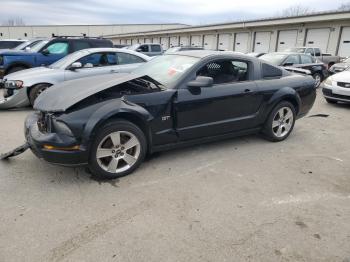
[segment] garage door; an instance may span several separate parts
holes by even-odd
[[[272,32],[256,32],[255,34],[254,51],[255,52],[269,52],[270,47],[271,33]]]
[[[285,30],[279,32],[278,39],[277,51],[283,51],[286,49],[295,47],[297,42],[297,37],[298,31],[296,30]]]
[[[145,43],[152,43],[152,38],[146,38],[145,41]]]
[[[231,34],[220,34],[219,37],[218,49],[223,50],[233,50],[230,48],[230,44]]]
[[[131,45],[132,43],[131,39],[127,39],[126,43],[127,45]]]
[[[350,27],[344,27],[342,30],[341,40],[340,41],[338,55],[343,57],[347,57],[350,56]]]
[[[121,39],[120,42],[123,46],[124,45],[126,44],[126,39]]]
[[[179,46],[179,41],[177,37],[178,36],[173,36],[171,37],[170,38],[170,47]]]
[[[193,35],[192,37],[191,35],[191,45],[194,46],[201,47],[202,45],[202,40],[201,36],[197,35]]]
[[[327,52],[328,43],[330,35],[330,29],[328,28],[322,28],[320,29],[308,29],[307,31],[306,46],[314,47],[318,47],[320,48],[322,52]]]
[[[132,43],[133,45],[138,43],[138,39],[137,38],[133,38],[135,39],[132,39]]]
[[[160,38],[158,37],[153,37],[152,42],[152,43],[156,44],[160,44]]]
[[[163,49],[166,50],[169,48],[169,38],[167,37],[162,37],[161,40],[161,44]]]
[[[204,49],[212,50],[216,50],[217,48],[217,39],[216,35],[205,35],[204,38]]]
[[[144,43],[144,38],[139,38],[138,41],[138,43]]]
[[[249,33],[236,33],[235,37],[234,50],[234,51],[244,53],[246,53],[250,50],[248,49],[249,43]]]
[[[181,36],[180,39],[180,46],[189,46],[189,37],[187,36]]]

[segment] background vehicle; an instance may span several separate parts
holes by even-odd
[[[337,63],[333,65],[329,68],[329,73],[332,74],[338,73],[343,71],[349,67],[350,67],[350,58],[346,58],[348,59],[344,59],[342,62],[338,63]]]
[[[2,101],[0,98],[0,109],[26,106],[30,104],[33,105],[36,98],[46,89],[52,85],[60,82],[96,75],[112,73],[128,73],[135,69],[143,63],[148,61],[150,57],[130,50],[110,48],[96,48],[94,49],[86,49],[78,51],[65,57],[49,66],[29,69],[7,75],[3,82],[5,87],[4,98]],[[71,91],[74,93],[74,86]]]
[[[113,75],[105,75],[64,82],[51,88],[39,96],[34,106],[38,112],[28,116],[25,125],[25,137],[36,155],[50,162],[62,164],[87,164],[94,174],[102,178],[114,178],[128,174],[139,166],[147,153],[226,138],[233,136],[263,132],[270,141],[281,141],[287,138],[293,129],[295,120],[307,114],[314,102],[316,95],[313,77],[294,74],[255,58],[230,52],[200,51],[185,51],[174,54],[159,56],[136,69],[133,73],[122,75],[117,78]]]
[[[34,38],[36,39],[33,39],[26,41],[12,49],[15,50],[21,50],[28,51],[33,47],[41,43],[43,43],[43,41],[47,41],[46,42],[49,40],[42,38],[43,39],[38,38]]]
[[[34,67],[43,66],[49,65],[57,61],[66,55],[82,49],[101,47],[113,47],[112,41],[98,38],[91,38],[83,37],[85,38],[69,37],[56,37],[48,42],[44,45],[36,48],[31,48],[30,52],[19,51],[15,50],[11,50],[0,52],[0,79],[5,75],[22,70]]]
[[[323,80],[328,76],[327,68],[322,62],[317,62],[315,58],[309,55],[296,53],[282,52],[277,52],[273,53],[269,53],[262,56],[260,58],[274,65],[286,67],[292,67],[305,69],[310,70],[311,74],[315,80],[315,86],[318,87]]]
[[[3,49],[10,49],[14,48],[23,43],[27,41],[27,40],[11,39],[3,39],[5,40],[0,40],[0,50]]]
[[[325,98],[328,103],[330,103],[345,102],[350,103],[350,73],[349,69],[348,69],[344,71],[333,75],[329,77],[324,81],[322,91]]]
[[[333,64],[341,62],[340,61],[340,57],[338,56],[333,56],[330,54],[322,53],[321,49],[320,48],[308,47],[294,47],[296,48],[291,48],[284,51],[289,52],[305,54],[308,54],[327,65],[329,69]]]
[[[126,48],[130,46],[128,45],[118,44],[114,44],[113,47],[118,48]]]
[[[140,52],[149,56],[156,56],[161,55],[163,54],[163,50],[161,45],[159,44],[146,43],[144,44],[137,44],[130,46],[127,47],[127,49],[135,51]]]
[[[261,53],[262,52],[259,53],[253,52],[251,53],[247,53],[247,55],[255,57],[257,57],[257,58],[262,56],[263,55],[267,54],[263,52]]]
[[[177,52],[182,51],[199,50],[204,50],[204,48],[203,47],[189,46],[180,46],[178,47],[172,47],[168,49],[164,52],[164,54],[168,54]]]

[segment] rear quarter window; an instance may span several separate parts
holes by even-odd
[[[280,78],[282,75],[282,71],[281,69],[269,64],[263,63],[261,67],[262,73],[262,78],[267,79],[276,78]]]

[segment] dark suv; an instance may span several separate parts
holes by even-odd
[[[102,47],[113,47],[113,43],[109,40],[100,38],[76,37],[56,37],[52,39],[44,42],[40,45],[36,46],[29,51],[8,50],[4,51],[0,51],[0,78],[10,73],[30,68],[49,65],[69,54],[82,49]]]

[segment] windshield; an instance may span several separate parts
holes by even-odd
[[[291,48],[284,50],[287,52],[301,53],[304,53],[305,52],[305,48]]]
[[[125,49],[135,50],[140,47],[140,44],[133,44],[135,45],[127,46],[126,45]]]
[[[261,59],[271,64],[276,65],[280,65],[286,57],[286,55],[284,54],[276,54],[270,53],[272,54],[267,54],[260,56],[260,60]]]
[[[39,52],[41,48],[45,46],[49,41],[48,40],[44,40],[39,42],[38,43],[31,47],[30,52]]]
[[[199,58],[187,56],[177,55],[164,55],[155,58],[146,63],[138,68],[134,72],[135,74],[146,75],[152,78],[166,87],[173,87],[179,78],[184,75],[184,73],[188,71],[192,66],[200,60]]]

